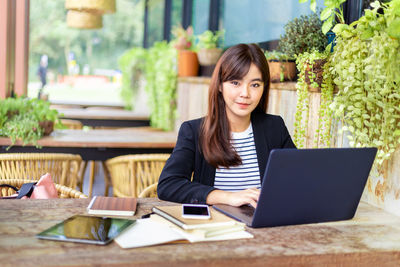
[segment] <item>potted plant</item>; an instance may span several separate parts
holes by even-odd
[[[186,30],[181,26],[177,26],[172,29],[172,33],[175,38],[171,43],[178,51],[178,76],[182,77],[191,76],[197,76],[199,67],[198,59],[197,54],[194,50],[194,39],[195,39],[192,26],[189,26]]]
[[[280,38],[278,48],[279,53],[272,51],[275,53],[266,53],[267,59],[269,59],[270,72],[272,68],[276,76],[272,76],[275,82],[287,80],[294,80],[296,76],[296,65],[295,60],[297,56],[305,52],[318,51],[323,52],[327,44],[327,37],[321,32],[322,24],[317,14],[313,13],[309,15],[303,15],[288,22],[284,28],[285,32]],[[279,73],[279,81],[277,78],[278,76],[273,65],[277,65],[281,70]],[[283,69],[286,69],[287,77],[283,74]],[[278,63],[271,64],[273,62],[284,62],[280,64]]]
[[[303,15],[298,18],[295,18],[287,23],[284,28],[285,32],[283,36],[280,37],[279,44],[278,46],[280,51],[286,54],[290,57],[294,58],[298,55],[305,52],[317,51],[321,52],[325,50],[328,40],[326,35],[322,31],[322,24],[317,13],[312,13],[308,15]]]
[[[12,144],[15,144],[16,140],[20,139],[24,145],[29,143],[37,145],[37,141],[44,135],[48,135],[53,131],[55,122],[60,124],[57,110],[50,109],[50,103],[39,99],[15,98],[8,98],[6,99],[0,100],[0,135],[10,137]]]
[[[365,15],[358,20],[349,25],[345,24],[338,24],[332,29],[336,34],[336,45],[331,59],[332,63],[330,71],[339,90],[332,106],[335,115],[345,123],[344,129],[350,133],[348,136],[350,145],[355,147],[364,146],[373,146],[378,148],[376,163],[380,166],[393,155],[400,144],[400,95],[399,91],[400,77],[400,70],[399,66],[400,58],[400,0],[394,0],[385,5],[377,1],[371,4],[373,10],[365,10]]]
[[[270,78],[271,82],[276,82],[291,81],[295,80],[296,74],[296,68],[293,57],[292,59],[286,54],[275,50],[273,51],[265,51],[265,55],[268,62],[270,74]]]
[[[297,103],[296,108],[293,139],[297,147],[301,148],[305,147],[307,136],[309,112],[309,106],[310,92],[315,92],[320,93],[318,115],[318,125],[314,135],[314,147],[330,147],[331,135],[332,113],[330,106],[333,100],[334,85],[332,76],[330,72],[330,65],[328,61],[330,55],[329,51],[321,52],[315,50],[311,52],[306,52],[298,55],[296,61],[299,72],[299,77],[296,84],[297,94]]]
[[[200,65],[205,66],[215,65],[219,58],[222,53],[222,48],[219,48],[223,39],[224,31],[217,31],[213,32],[208,30],[197,36],[198,43],[197,44],[198,52],[198,57]]]

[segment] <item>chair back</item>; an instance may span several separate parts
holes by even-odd
[[[155,183],[147,187],[139,194],[139,198],[153,198],[157,197],[157,187],[158,183]]]
[[[58,184],[54,184],[57,190],[59,198],[87,198],[87,196],[81,192],[72,188]],[[19,188],[25,183],[29,183],[33,181],[32,180],[20,179],[0,179],[0,184],[6,184]],[[15,193],[16,193],[13,189],[3,187],[5,188],[0,188],[0,197],[9,196]]]
[[[2,153],[0,156],[0,179],[16,179],[39,180],[41,176],[47,173],[50,173],[54,182],[71,188],[76,188],[78,184],[83,183],[80,180],[79,172],[82,159],[79,155],[55,153]]]
[[[110,175],[113,188],[113,195],[119,197],[138,197],[145,188],[153,184],[157,183],[162,170],[170,154],[138,154],[136,155],[128,155],[115,157],[106,161],[106,165]]]

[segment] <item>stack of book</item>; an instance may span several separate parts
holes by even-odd
[[[185,219],[181,217],[182,207],[180,204],[175,206],[161,206],[153,207],[153,214],[147,219],[141,219],[136,221],[138,222],[115,239],[118,245],[124,248],[130,248],[139,247],[176,242],[196,242],[213,241],[237,239],[248,238],[253,238],[253,236],[245,230],[245,224],[237,221],[219,212],[210,207],[211,219],[207,220],[191,219]]]

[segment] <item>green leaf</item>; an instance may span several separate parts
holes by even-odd
[[[345,30],[349,29],[349,25],[345,24],[343,24],[339,23],[341,24],[336,24],[334,28],[332,30],[334,33],[339,34]]]
[[[322,32],[325,34],[332,28],[333,24],[333,16],[332,16],[324,22],[322,26]]]
[[[363,31],[360,37],[362,40],[366,40],[369,39],[374,36],[374,33],[372,29],[370,28],[366,29],[368,30]]]
[[[299,0],[299,3],[304,3],[308,1],[309,0]]]
[[[389,35],[390,36],[397,39],[400,39],[400,18],[398,17],[397,17],[388,25],[387,32]]]
[[[314,12],[316,12],[316,7],[317,5],[316,0],[311,0],[310,3],[310,9]]]
[[[370,3],[370,6],[374,8],[377,8],[381,6],[379,2],[380,1],[377,1]]]
[[[333,10],[329,8],[326,8],[321,12],[320,19],[323,21],[329,18],[332,14]]]

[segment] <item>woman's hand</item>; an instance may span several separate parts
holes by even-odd
[[[241,191],[235,192],[231,192],[220,190],[215,190],[209,193],[206,200],[206,203],[211,205],[216,204],[227,204],[233,206],[238,206],[245,205],[249,204],[255,208],[257,205],[260,193],[260,189],[255,188],[246,189]]]

